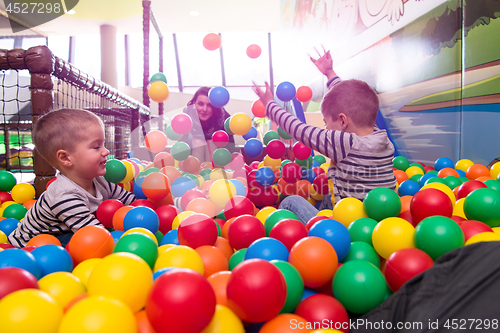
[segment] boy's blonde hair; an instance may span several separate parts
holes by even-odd
[[[350,117],[356,126],[367,127],[373,127],[375,123],[376,118],[379,107],[379,100],[376,93],[366,82],[358,80],[352,79],[338,83],[326,93],[321,103],[321,110],[324,115],[332,117],[333,120],[337,119],[340,113],[343,113]]]
[[[83,139],[83,135],[88,126],[94,124],[100,126],[104,129],[104,125],[101,119],[91,112],[79,109],[59,109],[61,110],[51,111],[40,117],[33,127],[33,140],[35,147],[38,151],[47,161],[50,165],[57,168],[57,151],[62,149],[73,152],[78,142]]]

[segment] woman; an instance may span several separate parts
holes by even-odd
[[[208,96],[210,89],[209,87],[201,87],[196,92],[191,100],[187,103],[187,107],[182,111],[190,116],[193,122],[193,126],[191,131],[178,140],[188,143],[191,148],[191,155],[199,159],[200,162],[211,161],[211,155],[217,147],[213,144],[212,139],[213,133],[219,130],[225,130],[224,125],[225,120],[230,117],[229,113],[222,108],[215,108],[210,102]],[[235,148],[233,135],[229,135],[229,143],[224,147],[233,152]]]

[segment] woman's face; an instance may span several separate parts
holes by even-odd
[[[212,106],[210,103],[208,96],[203,95],[199,95],[196,100],[195,102],[195,106],[200,120],[202,121],[206,121],[211,118],[212,114]]]

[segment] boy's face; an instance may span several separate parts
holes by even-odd
[[[70,153],[74,166],[74,172],[83,178],[94,178],[99,176],[103,176],[106,172],[106,160],[109,153],[109,150],[104,147],[105,136],[102,127],[96,124],[91,124],[86,130],[82,137],[81,141],[77,143],[73,152]]]

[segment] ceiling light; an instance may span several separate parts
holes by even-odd
[[[189,14],[192,16],[198,16],[201,14],[197,11],[191,11]]]

